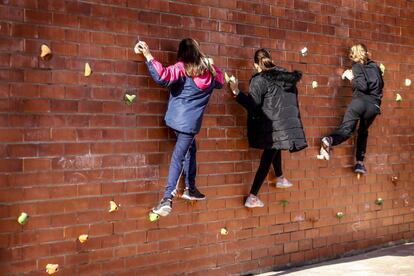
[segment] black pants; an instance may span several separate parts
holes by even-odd
[[[256,173],[252,187],[250,193],[254,195],[257,195],[269,171],[271,163],[272,164],[276,175],[278,177],[283,175],[282,171],[281,156],[281,150],[271,149],[265,149],[262,154],[260,164]]]
[[[379,106],[360,98],[354,98],[351,102],[344,116],[343,121],[340,127],[333,132],[330,136],[332,139],[332,146],[337,145],[345,141],[351,137],[359,120],[359,125],[357,138],[356,153],[356,161],[363,161],[365,156],[368,136],[368,129],[373,122],[376,117],[380,112]]]

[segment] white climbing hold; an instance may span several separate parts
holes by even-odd
[[[308,53],[308,49],[309,48],[305,47],[301,49],[300,52],[302,56],[306,56]]]

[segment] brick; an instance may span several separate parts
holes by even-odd
[[[413,140],[411,136],[414,120],[410,119],[413,100],[403,82],[414,69],[414,60],[407,52],[413,43],[411,4],[404,5],[390,1],[369,6],[362,12],[357,12],[353,1],[332,1],[328,4],[304,0],[257,3],[253,1],[168,1],[164,0],[144,1],[121,0],[89,1],[13,0],[0,8],[5,21],[0,23],[0,200],[7,204],[0,208],[3,219],[0,229],[0,243],[9,248],[1,257],[0,271],[12,275],[44,273],[45,263],[58,262],[64,275],[103,274],[130,275],[176,274],[203,275],[208,271],[214,275],[241,274],[289,264],[296,265],[402,239],[411,239],[414,225],[410,208],[413,195],[411,155]],[[163,119],[169,93],[151,80],[142,55],[136,55],[132,48],[138,36],[149,44],[154,56],[166,65],[175,62],[179,39],[192,36],[199,41],[202,50],[224,70],[239,78],[241,90],[247,91],[251,75],[254,50],[263,47],[270,50],[277,65],[302,71],[304,75],[298,86],[301,112],[309,147],[298,153],[283,153],[283,171],[295,186],[286,192],[274,188],[275,175],[272,170],[258,194],[268,207],[257,210],[248,210],[242,206],[259,164],[261,151],[249,149],[246,137],[246,113],[223,88],[213,93],[197,138],[197,186],[209,198],[192,206],[176,198],[172,215],[154,223],[147,220],[148,212],[162,197],[175,140],[175,134],[166,127]],[[349,43],[361,39],[367,43],[375,60],[386,65],[383,111],[371,127],[366,163],[370,173],[358,181],[352,172],[354,139],[335,147],[330,163],[314,159],[322,137],[337,127],[351,98],[351,86],[339,77],[350,64],[346,56]],[[48,62],[38,58],[39,48],[44,42],[52,47],[53,57]],[[27,211],[31,216],[28,224],[20,227],[15,220],[21,211]],[[128,107],[122,99],[128,90],[138,95],[136,102]],[[88,79],[82,75],[85,62],[90,62],[94,73]],[[110,199],[122,204],[116,213],[107,213]],[[80,233],[88,233],[91,239],[83,245],[76,241]],[[373,201],[379,196],[385,199],[384,206],[376,206]],[[334,215],[339,209],[346,212],[345,218],[338,220]],[[398,91],[405,99],[397,104],[393,97]],[[401,179],[395,186],[389,179],[395,173]],[[305,45],[310,52],[304,58],[299,52]],[[223,226],[229,230],[229,235],[223,236],[218,233]],[[308,83],[317,80],[320,86],[313,90]],[[290,204],[284,208],[279,202],[288,199]],[[181,264],[185,258],[191,266]]]

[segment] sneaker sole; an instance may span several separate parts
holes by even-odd
[[[355,173],[366,174],[366,171],[360,170],[356,170],[354,171]]]
[[[159,215],[164,217],[169,215],[171,213],[172,209],[171,207],[165,207],[157,211],[153,209],[152,208],[152,212]]]
[[[206,199],[206,197],[202,198],[197,198],[184,195],[183,195],[180,197],[186,200],[195,201],[201,201]]]
[[[280,186],[276,185],[276,188],[283,189],[287,189],[293,187],[293,185],[287,186]]]
[[[250,206],[245,204],[244,206],[247,208],[251,208],[249,209],[254,208],[263,208],[264,206],[265,205],[261,206]]]

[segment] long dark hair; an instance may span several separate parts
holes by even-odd
[[[272,69],[276,66],[273,61],[270,54],[266,49],[262,48],[263,49],[258,49],[255,53],[254,58],[254,62],[259,65],[260,68],[264,71]]]
[[[216,72],[210,61],[200,49],[197,41],[191,38],[185,38],[180,42],[177,54],[177,60],[183,62],[186,70],[186,74],[191,77],[199,76],[205,73],[206,70],[209,70],[215,77]]]

